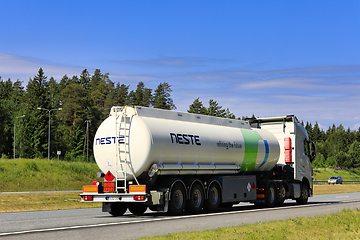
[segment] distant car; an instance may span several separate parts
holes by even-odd
[[[328,184],[341,184],[343,183],[343,179],[339,176],[333,176],[328,180]]]

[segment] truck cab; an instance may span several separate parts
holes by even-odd
[[[282,171],[291,168],[293,172],[290,176],[295,183],[300,183],[300,186],[294,185],[295,189],[299,187],[301,192],[306,191],[306,184],[308,191],[308,196],[313,196],[313,186],[312,175],[313,173],[312,162],[315,158],[315,145],[310,140],[306,130],[303,125],[298,122],[297,118],[293,115],[288,115],[283,117],[255,118],[247,119],[253,128],[259,128],[271,132],[277,139],[280,146],[280,155],[277,166]]]

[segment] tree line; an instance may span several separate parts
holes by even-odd
[[[171,97],[172,88],[170,84],[166,82],[160,83],[155,90],[146,87],[142,80],[138,83],[135,90],[130,90],[130,85],[115,83],[110,80],[108,73],[103,74],[98,68],[91,75],[86,68],[79,76],[69,77],[65,74],[58,83],[52,76],[49,80],[41,67],[37,74],[29,80],[25,89],[21,81],[2,80],[0,76],[0,156],[10,158],[14,156],[14,145],[16,157],[31,158],[42,158],[47,157],[48,149],[48,136],[49,116],[50,114],[50,157],[55,158],[58,151],[61,151],[60,159],[86,161],[86,154],[85,145],[89,148],[90,161],[93,161],[92,152],[93,139],[98,126],[108,115],[110,108],[115,105],[122,106],[144,106],[172,110],[177,109]],[[343,127],[334,125],[325,131],[320,129],[317,123],[313,125],[307,122],[305,126],[311,140],[315,142],[317,155],[312,165],[319,167],[360,168],[360,128],[356,131],[352,131]],[[187,112],[234,119],[237,117],[227,108],[223,108],[215,99],[210,99],[206,107],[197,97],[189,107]],[[245,119],[245,117],[239,117],[236,119]],[[256,117],[253,113],[252,118]]]
[[[60,159],[73,160],[84,160],[86,143],[89,142],[90,156],[92,151],[92,140],[99,125],[108,115],[111,107],[115,105],[132,105],[152,107],[171,110],[176,108],[171,97],[171,86],[166,82],[160,83],[155,90],[145,87],[144,83],[140,81],[135,90],[130,90],[130,85],[115,83],[110,80],[108,72],[104,74],[97,68],[92,75],[87,69],[83,70],[79,77],[75,75],[71,77],[64,75],[58,83],[52,76],[49,80],[41,67],[37,74],[29,80],[25,89],[20,80],[13,82],[9,79],[5,81],[0,78],[0,156],[9,158],[13,156],[27,158],[42,158],[48,156],[48,127],[50,121],[50,157],[56,157],[57,153],[61,151]]]
[[[316,154],[317,154],[313,164],[316,167],[329,167],[349,169],[354,168],[360,168],[360,128],[356,131],[351,131],[350,128],[346,129],[341,125],[337,126],[333,125],[326,130],[326,131],[319,128],[317,121],[312,127],[312,124],[307,122],[305,126],[308,133],[310,139],[315,142]]]

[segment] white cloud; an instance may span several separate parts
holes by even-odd
[[[293,114],[298,116],[299,120],[310,121],[313,125],[316,121],[325,131],[329,126],[342,124],[356,131],[359,127],[360,91],[360,66],[330,66],[311,68],[278,70],[274,71],[246,71],[214,70],[213,67],[197,69],[197,65],[206,65],[210,63],[216,63],[216,59],[211,59],[171,57],[162,57],[149,61],[138,61],[139,63],[153,65],[152,71],[148,72],[130,68],[125,68],[125,64],[118,63],[105,69],[101,69],[102,72],[109,72],[112,81],[131,85],[130,89],[135,89],[138,82],[143,81],[146,87],[155,89],[160,82],[168,82],[173,88],[172,96],[179,111],[186,111],[194,100],[199,97],[206,107],[210,99],[215,99],[223,108],[228,108],[237,116],[250,116],[254,114],[259,117],[266,117]],[[71,66],[63,64],[50,63],[41,59],[23,57],[4,53],[0,53],[0,75],[5,81],[8,77],[14,80],[18,79],[26,83],[29,78],[37,74],[39,67],[43,68],[46,76],[60,80],[63,75],[80,75],[83,69],[87,68],[90,73],[94,70],[87,67]],[[171,66],[184,67],[184,68],[174,72]],[[161,68],[156,68],[155,64],[160,64]],[[188,68],[189,64],[195,68]],[[218,60],[219,63],[227,60]],[[168,69],[163,66],[170,66]]]
[[[48,78],[53,77],[58,80],[67,73],[68,76],[79,75],[85,69],[77,66],[70,66],[61,64],[53,63],[40,59],[9,54],[4,53],[0,53],[0,75],[4,81],[9,78],[14,81],[18,79],[26,84],[29,79],[36,75],[39,69],[43,67],[45,74]]]

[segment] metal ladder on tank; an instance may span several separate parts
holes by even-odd
[[[129,151],[129,144],[130,126],[130,122],[126,113],[126,107],[123,112],[120,116],[116,115],[116,123],[117,135],[118,139],[116,142],[116,160],[117,158],[116,165],[116,178],[117,182],[116,184],[117,192],[122,192],[127,193],[127,175],[131,174],[134,178],[138,185],[139,184],[134,174],[131,162]],[[129,169],[132,173],[127,173]],[[120,118],[120,123],[118,120],[119,116]]]

